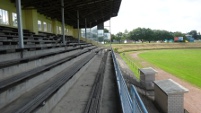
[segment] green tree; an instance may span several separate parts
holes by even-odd
[[[115,39],[116,41],[116,35],[112,34],[111,35],[111,41],[112,43]]]
[[[141,35],[141,28],[136,28],[138,29],[134,29],[128,33],[128,39],[135,41],[135,42],[139,40]]]
[[[143,40],[145,40],[149,41],[149,43],[154,40],[154,33],[151,29],[147,28],[149,29],[143,29],[144,31],[144,36]]]
[[[122,32],[118,32],[116,35],[116,38],[115,38],[119,43],[120,45],[123,35],[123,33]]]
[[[104,29],[104,33],[109,33],[109,30],[105,28]]]
[[[196,30],[191,30],[188,34],[192,35],[194,37],[192,38],[198,39],[199,35],[198,37],[198,34]]]
[[[180,32],[176,31],[178,32],[174,32],[174,37],[182,37],[184,35],[182,34],[184,33]]]
[[[123,34],[122,32],[122,36],[121,40],[127,40],[128,38],[128,32],[129,34],[128,30],[125,30]]]

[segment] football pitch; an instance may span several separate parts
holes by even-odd
[[[178,77],[179,78],[189,82],[201,88],[201,49],[173,49],[169,50],[150,50],[139,54],[138,56],[146,61],[147,61],[160,68]]]

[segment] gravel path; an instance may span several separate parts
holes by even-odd
[[[166,72],[163,70],[159,68],[155,67],[151,64],[145,61],[141,62],[142,66],[145,67],[153,67],[157,72],[158,70],[158,72],[155,79],[158,80],[171,79],[177,82],[186,88],[189,89],[189,92],[184,94],[184,108],[190,113],[200,113],[201,111],[201,89],[195,86],[194,86],[191,84],[178,78],[167,72]],[[142,52],[137,52],[130,55],[135,59],[140,60],[142,60],[142,59],[138,57],[138,54]]]

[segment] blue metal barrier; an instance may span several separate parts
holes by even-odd
[[[118,87],[119,94],[121,103],[121,105],[123,113],[148,113],[136,90],[134,86],[131,86],[131,91],[129,94],[128,88],[123,77],[117,61],[116,58],[116,56],[113,50],[112,51],[113,63],[114,63],[116,79]],[[131,92],[131,96],[130,94]]]
[[[137,94],[137,90],[136,90],[134,85],[131,85],[130,92],[133,103],[132,104],[134,112],[135,113],[148,113],[148,112],[145,107],[144,104],[141,99],[138,93]]]

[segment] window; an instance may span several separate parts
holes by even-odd
[[[41,31],[42,31],[42,27],[41,22],[42,21],[38,20],[38,30]]]
[[[1,9],[0,10],[0,24],[9,25],[8,12],[8,11]]]
[[[45,22],[43,22],[44,31],[47,32],[47,23]]]
[[[52,32],[52,26],[49,22],[48,27],[48,32]]]
[[[63,33],[61,31],[61,27],[59,27],[59,34]]]
[[[12,13],[12,18],[13,26],[17,27],[17,14],[16,13]]]

